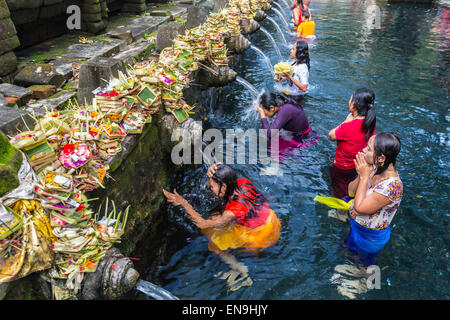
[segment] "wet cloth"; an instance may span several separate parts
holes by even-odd
[[[315,29],[315,23],[312,21],[304,21],[306,22],[302,22],[298,27],[297,31],[297,37],[301,37],[299,36],[306,37],[310,37],[314,35]]]
[[[373,214],[369,215],[358,215],[354,209],[353,203],[350,207],[349,211],[352,218],[359,224],[367,228],[380,230],[387,228],[390,224],[401,202],[403,193],[403,187],[402,182],[399,177],[390,177],[382,180],[373,186],[368,185],[366,193],[366,197],[367,197],[374,192],[379,193],[389,198],[391,203],[383,207]]]
[[[294,84],[292,80],[288,79],[285,81],[281,81],[275,84],[274,88],[278,91],[285,94],[289,96],[295,96],[304,95],[308,91],[303,91]],[[294,66],[294,72],[291,76],[301,83],[305,85],[309,85],[309,72],[307,64],[299,64]]]
[[[280,236],[281,224],[274,211],[270,209],[265,223],[255,228],[251,228],[241,224],[239,224],[234,221],[224,226],[211,228],[202,229],[202,233],[209,238],[208,250],[218,253],[228,249],[241,249],[241,251],[259,251],[264,248],[274,245],[278,240]]]
[[[337,140],[337,146],[336,150],[333,164],[338,168],[342,170],[347,170],[355,168],[355,165],[353,161],[355,158],[357,153],[360,152],[367,146],[368,142],[365,138],[366,132],[361,129],[362,124],[364,121],[364,119],[357,119],[349,122],[343,123],[336,129],[335,133]],[[373,132],[371,136],[375,134],[376,126]]]
[[[389,225],[387,228],[379,230],[374,229],[370,229],[362,226],[358,223],[352,218],[350,220],[351,231],[346,243],[349,250],[356,254],[359,260],[359,262],[365,265],[371,265],[375,264],[375,258],[377,255],[389,240],[391,231]]]
[[[265,248],[274,244],[279,239],[281,225],[274,211],[270,209],[267,201],[256,189],[248,179],[238,179],[238,189],[230,202],[226,206],[225,211],[230,211],[237,217],[233,221],[224,226],[202,229],[202,232],[210,239],[209,249],[217,253],[223,250],[241,248],[253,249],[258,248]]]
[[[331,185],[333,196],[341,199],[348,195],[348,186],[350,182],[354,180],[357,176],[357,172],[355,168],[351,169],[345,170],[340,169],[334,165],[331,165],[329,170],[331,179]]]

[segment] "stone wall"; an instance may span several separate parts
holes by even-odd
[[[16,29],[12,20],[11,21],[11,16],[10,11],[5,0],[0,0],[0,77],[8,75],[16,70],[17,60],[16,56],[13,51],[15,49],[20,46],[19,39],[17,35]]]
[[[81,31],[97,34],[105,30],[108,23],[108,16],[114,13],[121,12],[129,14],[141,14],[147,9],[146,0],[0,0],[0,78],[8,75],[15,71],[17,66],[17,60],[13,50],[22,49],[42,42],[49,39],[71,32],[67,27],[67,21],[73,12],[67,13],[67,8],[72,5],[76,5],[80,7],[81,11]]]

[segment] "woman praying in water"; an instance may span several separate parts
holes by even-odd
[[[180,195],[174,190],[173,194],[165,190],[162,190],[169,202],[176,206],[182,206],[186,211],[191,219],[209,239],[208,249],[219,254],[223,261],[229,264],[233,271],[237,272],[246,278],[249,273],[246,266],[238,262],[228,251],[232,249],[241,249],[241,251],[259,251],[276,243],[279,238],[281,225],[275,213],[269,206],[268,202],[249,180],[244,178],[238,179],[236,173],[231,167],[219,163],[212,164],[208,170],[208,180],[207,185],[217,197],[223,200],[226,208],[221,213],[205,219]]]

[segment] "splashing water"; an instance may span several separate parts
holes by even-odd
[[[155,299],[156,300],[181,300],[169,292],[166,290],[147,281],[139,279],[137,283],[135,288],[139,291]]]
[[[256,88],[247,81],[239,76],[237,76],[236,79],[236,81],[243,85],[248,89],[249,89],[255,99],[258,96],[258,92]]]

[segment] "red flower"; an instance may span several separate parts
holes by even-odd
[[[75,147],[74,144],[68,144],[70,143],[64,145],[64,153],[69,154],[73,154],[74,152]]]
[[[111,90],[113,91],[109,92],[108,96],[110,97],[115,96],[119,95],[118,94],[115,90]]]

